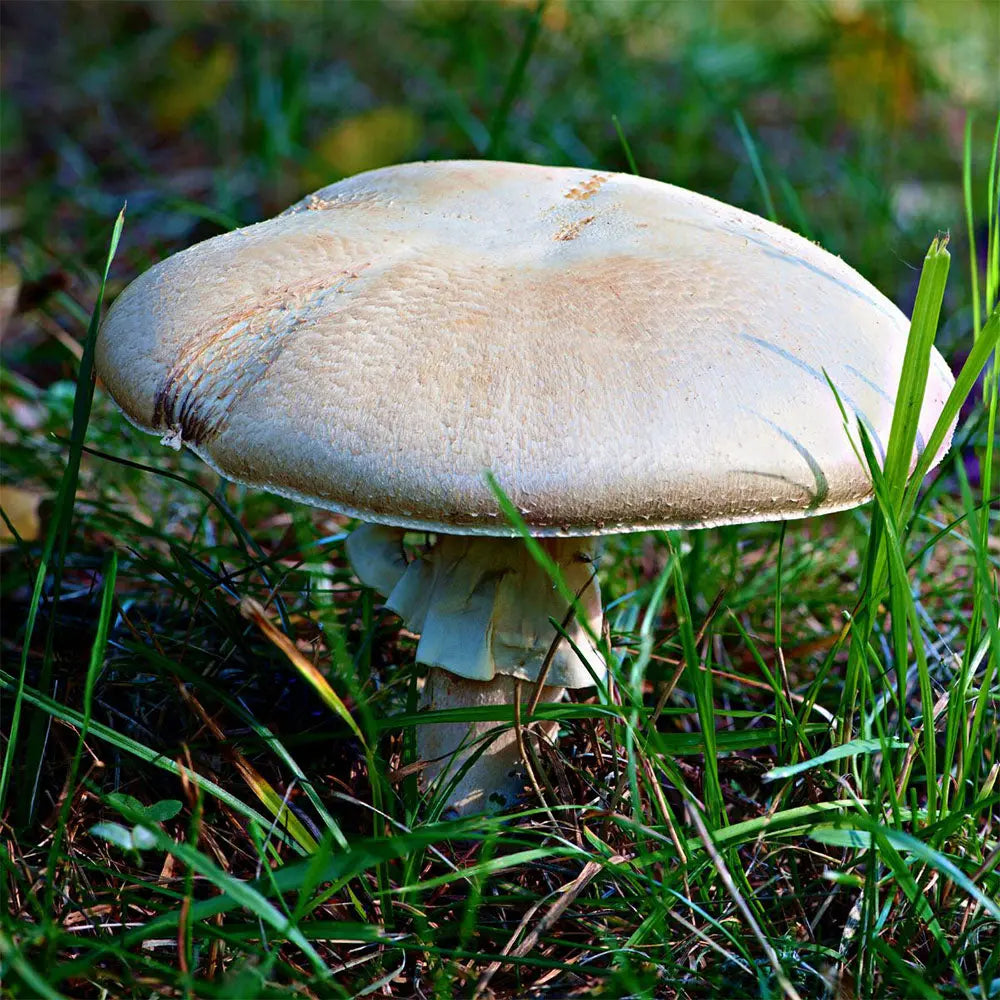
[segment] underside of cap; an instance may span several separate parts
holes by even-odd
[[[858,421],[881,450],[886,446],[909,324],[901,312],[846,264],[792,233],[740,210],[669,185],[620,174],[481,161],[409,164],[359,175],[316,193],[277,218],[199,244],[150,269],[119,296],[99,333],[96,361],[100,377],[133,423],[189,446],[228,478],[372,521],[454,533],[511,534],[483,471],[492,472],[535,535],[584,534],[801,517],[856,505],[870,496],[869,476],[856,455]],[[935,351],[920,423],[921,441],[930,434],[953,380]]]
[[[400,616],[411,630],[421,634],[416,653],[417,662],[481,682],[492,681],[499,673],[535,683],[544,670],[546,684],[575,689],[590,686],[606,677],[606,661],[595,643],[601,632],[603,616],[592,539],[574,539],[548,542],[545,546],[571,592],[577,595],[576,615],[545,572],[541,570],[520,539],[455,537],[446,534],[411,563],[404,558],[401,541],[403,529],[366,524],[350,534],[346,550],[359,581],[387,596],[386,607]],[[562,633],[552,626],[553,619],[561,624]]]

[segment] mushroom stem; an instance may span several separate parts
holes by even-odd
[[[575,612],[544,569],[536,563],[521,538],[442,535],[421,555],[407,563],[401,546],[402,530],[367,524],[348,537],[348,553],[360,581],[387,595],[386,606],[397,613],[420,636],[415,659],[431,668],[424,686],[420,709],[439,709],[514,704],[519,677],[522,703],[530,704],[541,681],[540,701],[559,701],[567,688],[587,687],[606,676],[606,663],[594,640],[601,633],[602,611],[594,564],[596,541],[593,537],[545,538],[539,540],[575,597]],[[484,740],[488,743],[448,795],[448,804],[459,813],[502,808],[512,803],[524,784],[525,769],[515,731],[496,720],[422,724],[417,729],[418,755],[427,762],[426,780],[446,789]],[[551,737],[557,731],[556,723],[543,723],[538,729]]]
[[[446,791],[448,806],[457,814],[499,811],[513,804],[525,785],[526,770],[515,730],[494,719],[473,722],[429,723],[417,727],[417,755],[427,763],[424,773],[427,784]],[[420,703],[420,710],[440,710],[514,704],[517,679],[500,673],[488,682],[472,680],[432,667],[424,683]],[[540,733],[551,740],[558,731],[558,722],[534,723],[532,739]],[[555,702],[563,699],[565,688],[544,685],[540,701]],[[532,699],[536,685],[521,682],[521,704],[526,707]],[[478,757],[467,766],[468,759],[478,753]]]

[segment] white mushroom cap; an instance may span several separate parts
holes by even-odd
[[[145,272],[117,299],[100,331],[97,370],[117,402],[138,426],[187,444],[227,477],[372,521],[464,534],[510,534],[482,471],[492,470],[535,534],[583,534],[788,518],[855,506],[870,496],[870,482],[853,449],[826,377],[881,448],[887,441],[908,329],[907,317],[845,263],[785,229],[717,201],[656,181],[620,174],[483,161],[408,164],[365,173],[323,189],[274,219],[200,243]],[[934,353],[920,425],[921,442],[928,436],[953,381],[942,357]]]

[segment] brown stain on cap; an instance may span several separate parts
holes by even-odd
[[[558,241],[570,241],[576,239],[580,234],[584,228],[594,221],[595,216],[589,216],[589,217],[571,222],[564,223],[555,234],[553,238]]]
[[[588,199],[598,192],[601,186],[609,180],[607,176],[595,174],[588,180],[579,184],[572,188],[563,196],[567,199],[582,201]]]
[[[341,292],[358,276],[354,273],[343,273],[331,279],[323,275],[320,280],[289,287],[231,313],[221,327],[201,330],[180,345],[175,362],[166,373],[153,401],[153,425],[165,429],[180,442],[203,446],[221,433],[232,408],[245,393],[255,388],[281,352],[286,342],[310,317],[328,296]]]

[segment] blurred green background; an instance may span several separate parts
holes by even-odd
[[[779,220],[841,255],[908,309],[925,247],[938,230],[951,230],[953,254],[967,260],[960,170],[966,115],[974,113],[973,172],[985,176],[1000,87],[1000,4],[995,0],[690,0],[686,2],[435,2],[104,3],[10,2],[2,5],[2,244],[5,362],[44,381],[72,373],[61,335],[79,337],[77,306],[89,311],[114,215],[128,201],[126,235],[114,267],[110,295],[151,261],[224,229],[270,216],[315,187],[367,168],[415,158],[488,157],[626,170],[629,162],[615,127],[616,116],[641,173],[700,191]],[[971,329],[968,267],[954,268],[942,339],[945,352]]]
[[[928,244],[940,230],[951,231],[953,260],[938,343],[954,366],[972,341],[974,318],[962,170],[967,141],[979,253],[986,244],[985,185],[1000,97],[1000,0],[583,0],[447,2],[6,2],[0,3],[0,438],[3,455],[0,615],[8,626],[0,646],[13,664],[23,653],[28,686],[56,692],[54,707],[21,724],[43,763],[14,772],[12,803],[37,800],[60,822],[7,844],[15,928],[38,975],[87,995],[247,995],[246,979],[213,985],[227,971],[288,980],[296,997],[311,989],[295,959],[274,966],[242,915],[190,931],[201,955],[184,967],[149,921],[143,946],[111,955],[73,919],[103,912],[124,923],[176,907],[180,883],[157,858],[147,873],[84,831],[112,814],[91,787],[168,800],[191,789],[146,763],[186,759],[253,807],[267,798],[228,755],[232,746],[301,806],[297,772],[274,749],[301,755],[321,806],[354,837],[372,828],[365,802],[390,790],[389,762],[406,760],[395,734],[384,739],[386,771],[373,770],[313,695],[237,613],[239,596],[286,599],[292,633],[347,698],[385,718],[405,702],[413,640],[357,590],[342,554],[344,519],[255,491],[224,486],[192,453],[174,453],[124,423],[105,394],[97,393],[86,441],[109,457],[84,456],[72,518],[67,505],[55,515],[70,535],[57,604],[33,590],[43,538],[63,479],[81,349],[115,217],[127,199],[125,233],[110,275],[108,302],[149,263],[226,229],[269,217],[312,190],[359,170],[417,158],[492,157],[611,170],[637,170],[772,217],[841,255],[908,311]],[[792,525],[767,525],[693,533],[682,562],[693,619],[706,629],[704,664],[720,667],[715,706],[719,722],[785,720],[764,655],[794,698],[853,709],[857,691],[844,641],[870,525],[866,512]],[[833,883],[821,855],[751,822],[733,845],[736,875],[753,872],[752,900],[807,997],[821,990],[818,972],[851,949],[887,962],[876,946],[906,944],[913,966],[889,972],[884,997],[900,982],[936,986],[977,968],[989,985],[990,923],[938,872],[897,879],[868,848],[841,857]],[[912,537],[915,583],[935,688],[896,706],[916,720],[942,691],[949,693],[940,778],[912,762],[912,820],[925,787],[956,789],[948,821],[912,829],[989,891],[996,768],[990,677],[974,660],[988,593],[986,543],[963,520],[983,497],[943,465],[933,502]],[[711,867],[696,853],[690,865],[640,861],[641,879],[623,864],[614,900],[597,877],[551,934],[559,961],[587,955],[611,997],[681,983],[688,996],[732,994],[741,958],[721,962],[710,952],[747,955],[746,981],[779,995],[756,950],[741,947]],[[426,842],[417,840],[377,892],[361,876],[331,901],[325,885],[307,907],[322,920],[362,920],[370,942],[392,927],[412,934],[425,984],[460,982],[458,955],[469,939],[499,949],[517,921],[534,928],[554,885],[572,889],[579,871],[553,860],[521,866],[513,894],[502,878],[423,897],[396,895],[420,879]],[[748,753],[655,764],[698,789],[713,773],[735,821],[843,797],[830,774],[761,791],[760,770],[798,755],[798,740],[760,728]],[[656,655],[646,680],[672,691],[681,654],[672,606],[651,597],[665,557],[661,543],[637,534],[609,544],[601,570],[619,649],[636,649],[639,615],[655,613]],[[84,746],[66,713],[86,702],[89,654],[112,550],[121,558],[112,645],[95,688],[94,721],[121,735],[68,783],[65,764]],[[253,878],[270,857],[214,791],[190,807],[189,843],[238,878]],[[896,662],[896,604],[889,629],[872,631],[871,727],[897,709],[882,692],[914,677]],[[632,858],[662,839],[667,806],[633,799],[642,835],[593,825]],[[678,693],[676,711],[650,720],[689,747],[698,696]],[[503,826],[503,847],[557,841],[530,813],[527,824]],[[866,763],[857,796],[880,810],[893,776]],[[985,418],[961,431],[970,480],[992,426]],[[348,944],[356,988],[396,969],[392,950],[367,967]],[[586,775],[582,724],[564,739],[570,774]],[[416,776],[411,775],[388,811],[412,819]],[[698,906],[686,913],[705,928],[673,921],[681,888]],[[530,958],[508,975],[519,997],[532,974]],[[226,730],[224,741],[204,726],[199,699]],[[591,801],[590,779],[573,777],[572,795]],[[982,676],[973,724],[962,718]],[[31,644],[22,627],[41,608]]]

